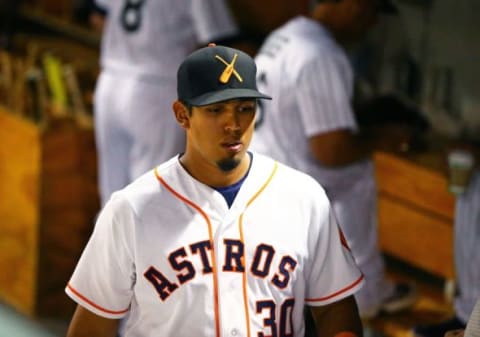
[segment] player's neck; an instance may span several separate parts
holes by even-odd
[[[225,171],[219,168],[215,163],[207,161],[201,158],[195,158],[187,153],[186,153],[180,157],[180,163],[189,174],[197,180],[209,186],[216,187],[225,187],[233,184],[239,181],[248,171],[250,163],[250,156],[246,154],[243,157],[237,167],[229,171]]]

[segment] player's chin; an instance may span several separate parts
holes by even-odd
[[[246,154],[246,151],[242,150],[243,151],[233,152],[229,152],[225,154],[224,155],[221,159],[217,160],[217,165],[222,171],[227,172],[231,171],[238,167],[244,158]]]
[[[229,172],[233,170],[238,167],[241,161],[241,159],[239,158],[234,157],[230,158],[225,158],[217,161],[217,166],[221,171],[225,172]]]

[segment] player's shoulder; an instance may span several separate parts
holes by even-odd
[[[298,57],[311,57],[316,56],[320,53],[327,54],[334,52],[339,47],[332,35],[327,28],[317,21],[312,19],[300,16],[291,20],[285,25],[284,32],[289,38],[290,43],[292,46],[300,49],[291,48],[290,50],[295,53]]]
[[[270,179],[264,179],[265,182],[262,189],[263,200],[270,205],[288,205],[288,212],[295,213],[295,210],[303,214],[309,214],[319,216],[324,216],[329,213],[330,206],[330,202],[324,188],[311,176],[287,165],[262,154],[254,153],[254,163],[257,162],[257,167],[264,168],[262,169],[270,174]],[[273,165],[274,169],[270,169]]]
[[[117,203],[127,204],[135,210],[143,209],[147,206],[152,203],[158,202],[161,198],[165,191],[165,189],[160,182],[160,180],[173,175],[176,170],[178,170],[178,157],[176,156],[148,171],[120,190],[112,194],[112,199]]]
[[[296,73],[295,68],[302,68],[311,63],[329,63],[329,59],[334,60],[342,52],[340,48],[333,38],[328,30],[316,21],[302,16],[299,16],[292,19],[280,27],[269,34],[256,57],[256,61],[263,62],[275,62],[275,60],[280,60],[284,63],[289,65],[289,72]]]
[[[272,181],[273,185],[276,185],[284,191],[288,191],[293,192],[297,191],[305,195],[311,194],[317,196],[322,196],[326,195],[323,187],[318,182],[318,181],[308,174],[292,167],[286,164],[273,159],[270,157],[261,153],[253,152],[254,156],[254,162],[256,161],[260,167],[274,167],[275,172],[272,176]]]

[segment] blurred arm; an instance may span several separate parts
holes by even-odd
[[[336,302],[325,306],[315,307],[310,307],[316,326],[317,336],[328,337],[363,337],[363,330],[361,321],[358,313],[358,309],[353,295]]]
[[[347,165],[366,158],[371,155],[373,147],[372,142],[369,137],[362,135],[357,135],[349,130],[344,129],[325,133],[314,136],[309,139],[310,149],[314,158],[320,162],[323,166],[332,167]]]
[[[119,320],[104,318],[93,313],[78,304],[67,332],[67,337],[115,337],[117,334],[119,324]]]
[[[324,133],[314,136],[309,139],[311,153],[323,166],[330,167],[337,167],[351,164],[360,160],[368,158],[375,151],[382,151],[398,153],[406,151],[413,135],[413,130],[410,126],[402,124],[387,124],[383,125],[365,128],[358,134],[346,129]]]

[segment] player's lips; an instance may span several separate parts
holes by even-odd
[[[239,141],[233,141],[231,142],[226,142],[222,143],[222,147],[223,147],[229,151],[232,152],[240,152],[243,147],[243,143]]]

